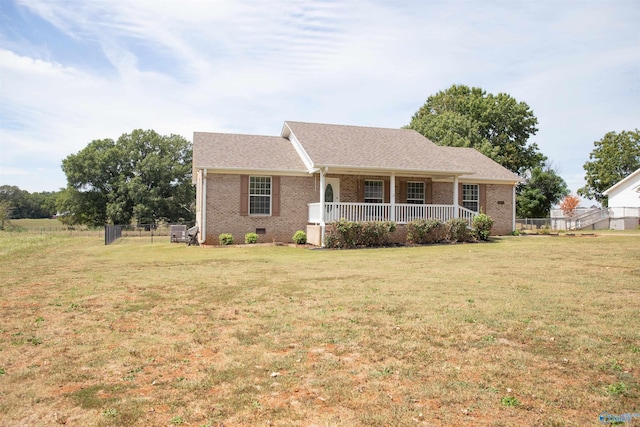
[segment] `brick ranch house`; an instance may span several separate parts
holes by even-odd
[[[200,243],[217,244],[220,233],[232,233],[235,242],[243,242],[246,232],[258,233],[259,242],[290,242],[296,230],[305,230],[310,244],[323,245],[327,225],[342,218],[352,221],[394,221],[399,225],[394,240],[402,241],[406,232],[403,225],[417,218],[437,218],[443,221],[459,216],[470,222],[480,210],[495,220],[492,235],[507,234],[515,229],[515,186],[521,180],[518,176],[472,148],[440,147],[413,130],[322,124],[286,121],[279,136],[265,136],[195,132],[193,143],[193,180],[196,187],[196,224],[200,229]]]

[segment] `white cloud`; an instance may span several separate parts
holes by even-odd
[[[111,69],[77,61],[72,64],[56,56],[56,49],[45,50],[14,40],[0,39],[0,71],[2,75],[2,124],[1,134],[3,179],[20,186],[25,176],[6,172],[30,169],[27,158],[51,165],[49,169],[59,171],[60,159],[83,148],[92,139],[113,138],[137,128],[151,128],[161,133],[178,133],[190,139],[194,130],[277,134],[284,119],[396,127],[406,124],[428,96],[455,83],[479,86],[492,93],[506,92],[530,105],[540,120],[540,132],[533,140],[576,182],[593,143],[609,130],[623,130],[640,121],[640,42],[637,28],[640,12],[633,2],[540,3],[536,2],[383,2],[374,0],[342,1],[247,0],[179,1],[87,0],[62,4],[52,0],[29,0],[20,4],[60,30],[73,50],[73,41],[91,44]],[[34,181],[31,190],[53,190],[64,184],[64,175],[51,172],[55,177]]]

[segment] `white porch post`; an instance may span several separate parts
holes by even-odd
[[[395,201],[396,197],[395,192],[395,175],[393,172],[390,177],[390,221],[394,221],[396,220],[395,215]]]
[[[458,176],[454,176],[453,198],[454,214],[454,218],[458,218],[459,214],[459,206],[458,204],[459,194],[458,190],[459,186]]]
[[[325,232],[326,228],[325,219],[325,177],[326,167],[324,170],[320,169],[320,215],[321,237],[321,247],[325,247]]]

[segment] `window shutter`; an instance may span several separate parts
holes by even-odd
[[[364,202],[364,179],[358,179],[357,199],[357,202],[361,203]]]
[[[405,180],[400,180],[399,183],[399,203],[406,203],[407,201],[407,181]]]
[[[241,175],[240,184],[241,188],[240,195],[240,216],[247,216],[248,214],[249,194],[248,196],[249,188],[249,175]]]
[[[486,214],[486,184],[480,184],[479,187],[479,202],[480,212]]]
[[[388,180],[383,180],[384,191],[384,195],[383,202],[386,203],[390,203],[390,181]]]
[[[271,178],[272,182],[272,216],[280,216],[280,176],[274,176]]]
[[[425,183],[425,203],[428,204],[432,204],[433,202],[433,196],[432,181],[431,183],[430,181]]]
[[[463,184],[459,184],[458,191],[458,205],[461,206],[463,205]]]

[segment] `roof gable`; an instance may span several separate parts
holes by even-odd
[[[639,168],[628,176],[621,180],[617,183],[603,192],[602,195],[609,195],[614,192],[621,190],[630,185],[634,183],[640,182],[640,168]]]
[[[313,163],[314,167],[330,167],[348,169],[368,169],[422,171],[444,171],[453,173],[472,172],[468,165],[463,165],[445,153],[435,144],[414,130],[351,126],[286,121],[282,136],[288,136],[287,128],[293,133]]]

